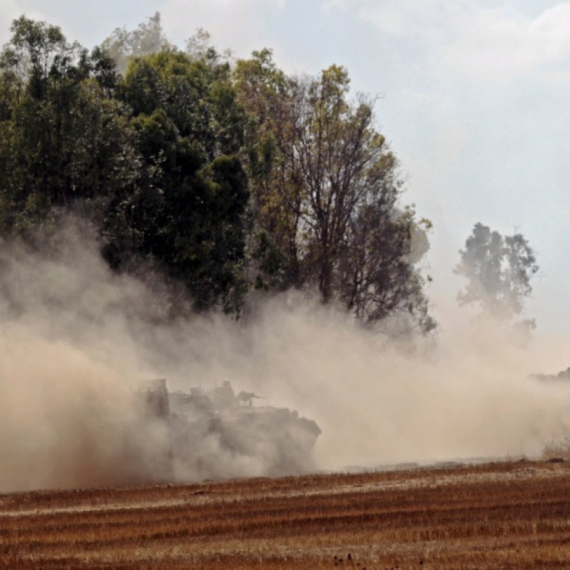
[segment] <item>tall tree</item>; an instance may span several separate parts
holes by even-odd
[[[12,23],[12,40],[4,49],[0,57],[0,88],[2,97],[0,134],[0,228],[6,233],[29,233],[29,229],[47,217],[54,207],[69,207],[81,201],[84,208],[94,204],[130,182],[136,174],[136,161],[134,156],[133,133],[128,126],[127,109],[113,98],[117,80],[112,62],[98,49],[89,54],[77,44],[70,44],[57,27],[22,17]]]
[[[292,287],[301,287],[304,281],[302,274],[299,241],[301,194],[299,187],[299,178],[292,175],[293,169],[291,149],[294,139],[293,88],[295,82],[274,64],[270,49],[253,52],[251,60],[238,60],[234,74],[239,100],[248,113],[250,119],[246,124],[245,146],[242,155],[250,176],[251,201],[254,223],[253,233],[250,238],[250,260],[257,288],[282,290]]]
[[[533,251],[525,237],[519,233],[506,237],[478,222],[465,243],[465,249],[460,250],[460,261],[453,272],[467,279],[467,284],[464,290],[459,293],[458,298],[460,304],[478,304],[483,311],[498,318],[511,319],[522,312],[526,300],[532,291],[531,280],[539,268]]]
[[[424,232],[411,208],[399,209],[400,183],[396,173],[397,163],[384,138],[375,128],[373,111],[374,101],[361,95],[354,101],[349,100],[349,78],[346,69],[333,65],[316,77],[288,78],[273,64],[270,51],[253,53],[251,60],[238,63],[236,74],[240,99],[254,116],[257,136],[254,140],[257,146],[250,148],[249,168],[252,178],[255,216],[258,224],[278,250],[284,286],[316,287],[324,303],[338,300],[366,322],[378,321],[395,312],[407,313],[426,330],[434,326],[427,314],[427,302],[422,292],[423,280],[414,266],[412,235]]]
[[[229,81],[229,69],[225,65],[217,67],[179,52],[162,52],[132,59],[122,87],[122,98],[134,112],[131,124],[137,134],[139,151],[142,158],[142,178],[136,191],[117,195],[108,211],[104,230],[108,245],[104,252],[114,268],[127,267],[132,256],[144,257],[162,269],[168,275],[184,283],[191,294],[196,309],[207,309],[220,304],[228,312],[238,312],[243,288],[242,275],[247,218],[246,211],[249,195],[246,176],[235,153],[240,148],[242,137],[242,114]]]

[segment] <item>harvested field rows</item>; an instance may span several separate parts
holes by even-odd
[[[391,568],[476,569],[566,568],[570,566],[570,463],[513,462],[497,464],[358,474],[315,475],[289,478],[244,480],[189,485],[74,491],[51,491],[0,495],[0,566],[18,568],[98,566],[120,567],[265,568]]]

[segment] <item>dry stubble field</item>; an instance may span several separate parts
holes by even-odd
[[[570,463],[522,461],[463,467],[446,467],[360,474],[315,475],[274,479],[255,479],[185,485],[73,491],[51,491],[0,495],[0,566],[12,568],[94,567],[199,568],[382,568],[483,569],[570,568]]]

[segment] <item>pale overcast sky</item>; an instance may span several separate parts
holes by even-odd
[[[289,71],[316,73],[333,62],[348,67],[355,90],[381,95],[376,108],[379,127],[400,159],[407,190],[403,200],[415,203],[419,214],[434,221],[428,264],[435,281],[429,292],[443,327],[461,284],[451,273],[461,247],[478,220],[504,233],[523,232],[536,251],[541,269],[527,313],[537,318],[537,335],[570,334],[570,267],[566,258],[570,233],[570,3],[541,0],[241,0],[100,0],[96,2],[72,0],[0,0],[0,43],[8,41],[10,21],[22,14],[59,25],[68,37],[90,47],[99,43],[116,27],[132,28],[159,10],[167,36],[180,45],[200,27],[209,31],[217,49],[231,48],[238,57],[265,46],[273,48],[277,64]]]

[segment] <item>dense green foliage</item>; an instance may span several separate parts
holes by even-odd
[[[136,175],[133,142],[128,123],[128,113],[123,104],[113,97],[117,82],[113,62],[97,49],[90,54],[75,44],[69,44],[58,28],[22,18],[14,22],[12,43],[5,48],[0,58],[0,228],[3,234],[30,234],[36,225],[45,222],[54,206],[69,207],[80,198],[84,208],[97,207],[96,203],[127,186]]]
[[[269,50],[254,53],[251,58],[231,65],[208,45],[208,35],[202,31],[189,40],[186,53],[176,49],[163,35],[158,14],[132,32],[119,29],[91,53],[66,40],[59,28],[22,17],[12,24],[12,41],[4,48],[0,61],[0,234],[32,240],[38,228],[56,224],[60,211],[78,212],[98,228],[103,255],[115,271],[136,271],[136,267],[156,268],[173,283],[183,284],[197,310],[219,307],[238,316],[249,290],[281,291],[293,288],[317,292],[324,303],[337,302],[364,322],[375,323],[397,315],[423,331],[432,329],[417,263],[427,250],[428,221],[417,222],[413,208],[399,206],[400,188],[395,157],[374,125],[373,101],[366,97],[349,100],[349,78],[345,69],[334,65],[314,77],[290,77],[276,67]]]
[[[249,196],[247,177],[236,154],[242,146],[244,116],[237,105],[229,79],[229,66],[208,65],[201,61],[192,61],[183,53],[165,51],[145,57],[133,59],[120,90],[120,98],[131,110],[130,124],[136,135],[136,144],[140,159],[140,178],[136,187],[115,195],[103,226],[108,243],[105,254],[115,268],[141,255],[158,261],[169,275],[184,282],[192,296],[196,308],[206,309],[221,301],[227,311],[237,311],[244,286],[241,275],[244,256],[246,212]]]

